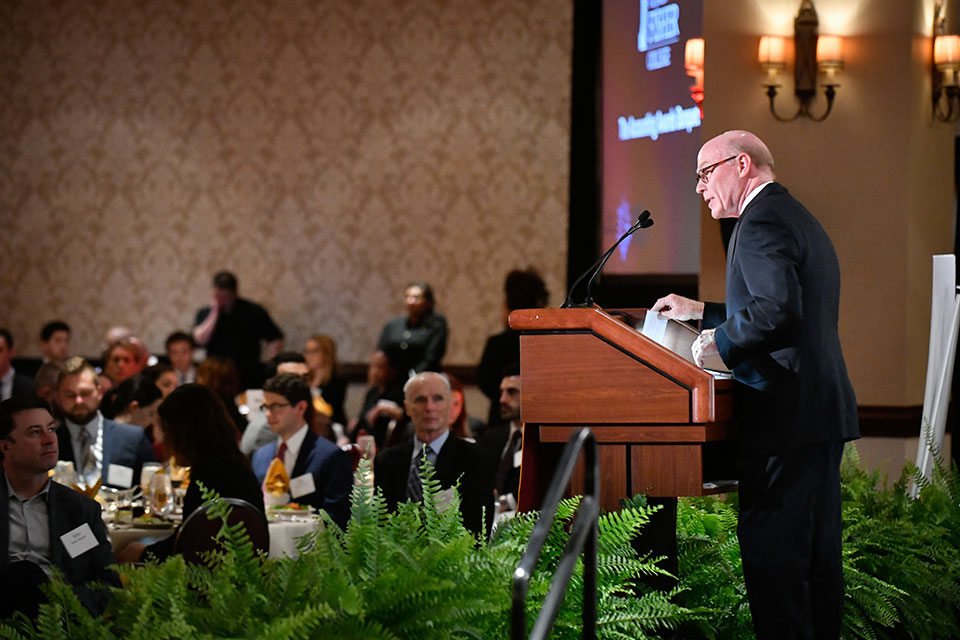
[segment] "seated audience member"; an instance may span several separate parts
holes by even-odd
[[[353,484],[352,462],[347,454],[334,444],[312,432],[308,426],[313,411],[311,394],[307,383],[301,376],[289,373],[276,375],[264,384],[264,410],[271,428],[278,438],[255,452],[252,459],[253,468],[258,480],[263,483],[275,457],[281,461],[289,481],[289,496],[292,501],[324,509],[341,528],[346,527],[350,511],[350,494]]]
[[[368,387],[359,416],[348,425],[348,436],[355,442],[359,434],[373,435],[378,449],[382,449],[392,433],[391,425],[395,427],[405,416],[403,409],[403,384],[405,379],[401,374],[397,360],[390,356],[389,351],[377,350],[371,357],[368,369]]]
[[[157,409],[164,396],[152,379],[142,374],[137,374],[125,380],[117,386],[105,393],[101,405],[101,410],[105,418],[143,428],[151,444],[155,457],[161,461],[165,461],[163,432],[157,421]]]
[[[15,611],[21,611],[31,619],[36,617],[39,605],[47,600],[39,586],[49,581],[52,566],[58,568],[83,605],[94,615],[102,614],[110,597],[109,589],[93,587],[121,587],[119,575],[108,567],[115,562],[110,540],[97,502],[50,479],[48,472],[56,466],[58,454],[57,424],[46,401],[36,397],[21,397],[0,402],[0,458],[4,470],[0,487],[0,618],[9,617]]]
[[[470,417],[467,411],[464,386],[455,375],[446,373],[451,386],[451,408],[449,420],[449,427],[452,434],[456,437],[475,442],[486,426],[480,420]]]
[[[500,388],[501,392],[499,401],[502,423],[487,429],[479,443],[499,461],[495,478],[495,489],[502,505],[511,510],[515,509],[520,477],[520,454],[522,447],[523,425],[521,421],[521,382],[519,364],[515,363],[504,368]]]
[[[56,390],[58,377],[62,368],[62,362],[58,361],[51,361],[43,364],[36,373],[35,382],[35,395],[47,401],[51,406],[55,405]]]
[[[44,363],[51,362],[63,362],[69,357],[70,339],[71,331],[69,325],[60,320],[54,320],[44,325],[41,330],[40,339],[41,352]]]
[[[394,510],[401,501],[422,501],[423,490],[418,476],[423,455],[436,468],[436,477],[442,489],[447,490],[460,480],[461,513],[465,527],[478,535],[486,535],[493,516],[493,464],[487,453],[479,445],[451,436],[448,426],[451,391],[447,376],[434,372],[425,372],[412,377],[405,383],[405,407],[415,430],[415,437],[406,443],[385,449],[376,456],[374,464],[375,486],[380,489],[389,509]]]
[[[57,430],[60,460],[73,461],[75,469],[87,486],[93,486],[98,478],[105,485],[126,489],[139,482],[143,463],[158,461],[142,428],[106,419],[100,411],[102,396],[95,369],[82,358],[73,356],[64,363],[57,382],[56,408],[65,425]]]
[[[176,388],[180,385],[176,374],[170,366],[166,364],[156,364],[144,369],[143,375],[151,379],[160,391],[163,397],[167,396]]]
[[[238,282],[235,275],[226,271],[216,273],[213,279],[213,294],[210,306],[200,309],[196,314],[193,331],[193,337],[196,344],[205,347],[207,356],[226,358],[235,363],[238,369],[242,389],[259,388],[264,380],[261,359],[261,342],[267,342],[268,359],[283,351],[283,334],[263,306],[238,296]]]
[[[504,331],[488,338],[477,370],[477,383],[481,390],[490,400],[490,410],[487,423],[491,426],[500,422],[499,403],[501,376],[504,366],[520,361],[520,333],[508,327],[508,317],[511,311],[530,308],[541,308],[546,306],[549,295],[544,282],[535,269],[530,268],[526,270],[512,270],[507,274],[504,285],[505,295],[503,319]]]
[[[177,386],[188,383],[196,382],[196,366],[194,359],[195,344],[191,335],[183,331],[178,330],[170,334],[165,341],[165,349],[173,372],[177,379]]]
[[[243,499],[263,511],[263,498],[260,487],[247,459],[238,449],[234,433],[234,425],[221,400],[210,389],[198,384],[187,384],[178,388],[162,401],[158,410],[168,452],[181,464],[190,467],[190,482],[184,497],[183,512],[184,520],[203,503],[199,484],[216,491],[220,496]],[[116,555],[121,562],[133,562],[153,556],[161,561],[172,554],[176,533],[170,537],[148,546],[138,543],[130,543]]]
[[[398,357],[398,363],[405,376],[424,371],[439,371],[447,345],[448,333],[446,318],[435,311],[435,296],[430,286],[423,282],[414,282],[409,284],[405,290],[406,315],[397,316],[388,321],[382,330],[377,347],[382,350],[394,349]]]
[[[13,397],[34,396],[34,380],[30,377],[17,372],[11,364],[15,353],[13,335],[6,329],[0,327],[0,400],[5,400]]]
[[[320,413],[328,415],[334,424],[347,425],[344,407],[347,384],[346,380],[339,372],[336,357],[336,345],[331,337],[317,333],[307,340],[304,354],[309,370],[308,382],[314,399],[314,407]]]
[[[211,357],[201,362],[197,368],[197,382],[213,391],[223,403],[236,426],[238,442],[247,425],[247,420],[240,412],[237,406],[236,398],[240,390],[240,382],[239,373],[235,364],[226,358]]]
[[[241,439],[240,448],[245,455],[252,456],[255,451],[276,440],[276,435],[271,428],[264,413],[258,412],[250,419]],[[298,353],[290,351],[283,351],[266,363],[266,370],[268,379],[282,373],[288,373],[295,374],[307,379],[309,372],[304,356]],[[318,435],[325,436],[328,432],[329,419],[324,416],[315,415],[310,427]]]
[[[145,361],[141,361],[141,354],[138,348],[128,340],[110,344],[103,356],[104,363],[103,368],[103,375],[110,380],[112,386],[116,386],[131,376],[141,372],[145,367]]]

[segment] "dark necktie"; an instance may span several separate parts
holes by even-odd
[[[80,452],[79,467],[80,475],[83,477],[84,481],[88,481],[88,475],[92,474],[95,470],[95,461],[92,449],[92,437],[86,426],[81,427],[80,440],[81,448]]]
[[[281,442],[280,446],[278,447],[277,452],[275,457],[285,464],[285,454],[288,448],[286,442]]]
[[[419,472],[424,449],[425,447],[427,461],[431,466],[435,466],[437,458],[436,452],[428,445],[423,445],[418,454],[412,458],[408,475],[407,496],[408,500],[418,502],[422,500],[423,496],[423,492]]]
[[[503,495],[511,492],[506,490],[505,485],[507,479],[513,467],[514,457],[521,443],[522,433],[522,429],[518,429],[513,432],[508,445],[500,460],[496,476],[495,485],[499,494]]]

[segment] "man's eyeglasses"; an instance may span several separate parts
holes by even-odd
[[[270,404],[260,404],[260,411],[265,413],[268,410],[274,412],[283,407],[291,406],[291,403],[274,403]]]
[[[706,185],[708,183],[710,174],[719,166],[724,163],[736,158],[738,155],[734,155],[709,165],[701,169],[696,172],[698,182],[701,182]]]

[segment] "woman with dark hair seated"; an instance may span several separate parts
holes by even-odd
[[[163,442],[163,433],[158,423],[157,410],[162,398],[162,392],[148,375],[135,374],[106,392],[101,403],[101,411],[106,418],[143,428],[158,460],[162,461],[166,460]]]
[[[159,406],[158,412],[165,435],[167,449],[180,463],[191,468],[191,479],[184,498],[183,513],[184,520],[203,503],[198,482],[222,496],[243,499],[262,511],[264,509],[262,491],[248,460],[239,450],[235,436],[235,427],[222,402],[210,389],[195,383],[181,386],[172,392]],[[149,546],[138,543],[131,543],[116,555],[119,562],[137,561],[149,554],[162,561],[171,554],[176,534]]]

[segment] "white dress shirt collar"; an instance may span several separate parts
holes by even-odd
[[[773,181],[766,181],[756,187],[748,194],[744,200],[743,205],[739,210],[739,214],[742,214],[745,209],[748,205],[762,190],[766,186],[773,183]]]
[[[308,430],[307,424],[305,423],[285,441],[287,446],[283,461],[285,467],[289,475],[293,470],[301,448],[307,434]],[[282,438],[278,438],[277,446],[284,442]]]

